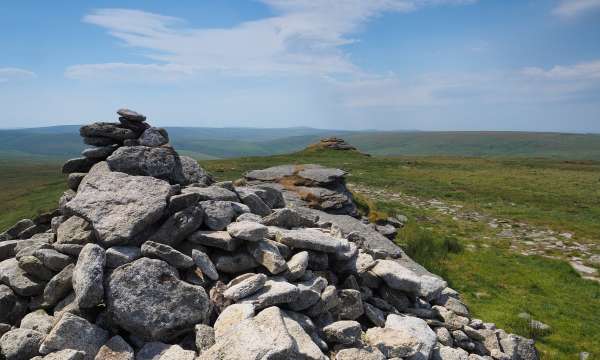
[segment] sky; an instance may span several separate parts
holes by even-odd
[[[506,130],[584,132],[600,132],[600,0],[187,0],[55,1],[9,0],[0,2],[0,128],[31,127],[116,120],[115,110],[124,106],[146,114],[152,124],[163,126],[253,127],[288,127],[301,126],[335,129],[424,130]]]

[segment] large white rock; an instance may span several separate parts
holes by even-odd
[[[412,360],[422,360],[429,359],[433,348],[437,341],[437,336],[424,320],[416,317],[391,314],[386,318],[385,328],[400,331],[408,337],[419,340],[420,346],[418,353],[409,358]]]

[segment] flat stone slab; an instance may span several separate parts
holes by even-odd
[[[291,230],[279,233],[276,238],[278,242],[280,242],[290,247],[294,248],[311,250],[323,252],[334,253],[338,250],[341,245],[340,240],[324,233],[318,230],[308,229],[300,229],[298,230]]]
[[[122,173],[106,171],[105,165],[99,163],[93,168],[80,185],[79,190],[74,198],[66,204],[66,209],[91,222],[99,242],[107,246],[122,244],[161,218],[167,205],[167,199],[170,193],[170,185],[165,181],[146,176],[133,176]]]

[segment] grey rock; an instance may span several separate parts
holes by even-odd
[[[243,252],[233,253],[234,254],[222,253],[216,254],[214,257],[214,263],[217,270],[223,272],[231,274],[239,273],[253,269],[259,265],[251,255],[247,253]]]
[[[347,345],[350,345],[356,343],[360,340],[362,331],[360,323],[355,321],[345,320],[343,321],[338,321],[324,327],[322,330],[326,340],[329,342]]]
[[[95,244],[88,244],[82,249],[77,262],[73,270],[72,278],[75,295],[75,301],[80,308],[90,308],[102,303],[104,294],[103,279],[106,260],[105,252],[103,248]]]
[[[436,334],[438,342],[445,346],[449,346],[452,347],[453,345],[453,339],[449,331],[449,330],[444,327],[438,327],[434,329],[434,330]]]
[[[85,354],[83,351],[79,351],[71,349],[65,349],[58,351],[54,352],[47,355],[42,358],[40,357],[34,358],[32,359],[39,360],[85,360]]]
[[[118,143],[120,141],[111,138],[105,137],[83,137],[83,142],[88,145],[101,147],[99,146],[107,146]]]
[[[420,277],[420,283],[419,296],[424,298],[428,301],[431,301],[439,297],[444,289],[447,287],[447,282],[442,279],[432,276],[424,275]]]
[[[169,204],[168,209],[170,213],[175,213],[179,211],[183,210],[191,206],[195,205],[199,202],[200,196],[199,194],[191,192],[187,193],[184,193],[177,195],[172,196],[169,200]]]
[[[364,314],[364,310],[360,291],[355,290],[351,289],[343,289],[338,291],[338,295],[339,303],[336,308],[335,312],[339,319],[346,320],[354,320],[358,318]]]
[[[374,348],[349,348],[340,350],[336,355],[335,360],[385,360],[386,358],[378,349]]]
[[[134,351],[132,347],[120,336],[116,335],[108,340],[99,350],[94,360],[134,360]]]
[[[301,278],[305,273],[308,267],[309,259],[309,252],[303,251],[292,256],[290,260],[287,261],[287,271],[283,275],[287,280],[291,281],[295,281]]]
[[[185,194],[191,193],[198,194],[199,198],[199,201],[207,201],[211,200],[220,201],[229,201],[238,202],[239,199],[235,192],[229,190],[219,186],[211,186],[207,187],[187,187],[181,191]]]
[[[432,360],[469,360],[469,353],[462,349],[458,348],[454,348],[446,346],[442,346],[437,348],[433,351]]]
[[[539,356],[535,347],[535,343],[533,340],[527,339],[517,335],[511,334],[505,337],[500,339],[500,343],[503,350],[511,359],[526,360],[537,360]]]
[[[92,228],[91,224],[84,219],[78,216],[71,216],[60,224],[57,229],[56,243],[63,244],[77,244],[84,245],[89,242],[93,241]]]
[[[309,256],[308,265],[308,269],[315,271],[326,271],[329,267],[329,257],[327,253],[320,252],[316,251],[308,251]]]
[[[385,326],[385,314],[382,310],[371,304],[367,302],[363,303],[364,312],[367,318],[376,326],[381,327]]]
[[[113,139],[118,141],[122,141],[126,139],[135,139],[137,136],[135,132],[129,129],[123,128],[119,124],[115,123],[98,122],[89,125],[85,125],[80,128],[80,135],[83,137],[97,137],[108,138]]]
[[[117,110],[117,114],[126,119],[132,121],[143,122],[146,120],[146,116],[143,115],[132,110],[124,108],[120,108],[122,109]]]
[[[84,173],[89,171],[95,162],[92,160],[85,157],[77,158],[70,159],[65,162],[62,167],[62,174],[80,173]]]
[[[238,238],[242,240],[253,242],[257,242],[266,239],[268,235],[268,228],[261,224],[255,222],[245,221],[238,221],[232,223],[227,226],[227,230],[229,234],[233,237]]]
[[[196,350],[200,355],[204,351],[208,349],[215,344],[215,332],[213,328],[207,325],[203,324],[199,324],[195,326],[195,340]]]
[[[43,291],[45,283],[31,276],[18,266],[18,262],[14,257],[0,262],[0,283],[7,285],[16,293],[21,296],[31,296],[40,295]]]
[[[100,160],[104,160],[114,152],[118,147],[118,145],[111,145],[92,148],[88,148],[82,151],[82,155],[87,158]]]
[[[290,230],[282,233],[277,236],[277,241],[278,241],[292,248],[305,249],[324,252],[335,253],[341,244],[339,239],[334,238],[318,230],[310,229],[303,229],[301,230]]]
[[[286,329],[294,341],[294,353],[291,358],[311,360],[328,360],[329,358],[325,356],[317,344],[316,345],[311,336],[306,332],[302,325],[287,313],[283,311],[283,318]]]
[[[70,173],[67,178],[67,186],[71,189],[75,191],[77,191],[79,185],[83,179],[87,174],[88,173],[83,173],[78,172],[74,173]]]
[[[227,201],[202,201],[201,204],[205,213],[204,222],[207,227],[212,230],[224,230],[239,214],[250,212],[249,208],[243,204]]]
[[[235,251],[239,247],[242,242],[239,238],[232,238],[228,232],[224,231],[207,231],[201,230],[193,233],[188,237],[188,241],[193,243],[211,247],[213,247],[228,251]]]
[[[141,253],[143,256],[162,259],[171,265],[177,268],[188,268],[193,266],[194,262],[192,258],[176,250],[170,246],[165,244],[157,243],[149,240],[144,243],[141,248]]]
[[[178,345],[172,345],[158,342],[145,343],[136,356],[136,360],[194,360],[195,356],[195,351],[185,350]]]
[[[236,221],[241,222],[255,222],[260,223],[262,219],[263,218],[259,215],[251,213],[245,213],[240,215],[239,215],[236,220]]]
[[[72,277],[75,266],[76,265],[72,264],[66,267],[52,278],[46,285],[43,292],[43,307],[52,307],[67,295],[72,289]]]
[[[0,339],[0,343],[1,353],[6,360],[28,360],[39,354],[38,350],[43,339],[44,335],[37,331],[29,329],[13,329],[4,334]]]
[[[237,301],[255,293],[259,290],[264,286],[267,279],[267,276],[263,274],[253,274],[245,278],[239,282],[233,285],[228,287],[225,291],[223,295],[227,298],[233,301]]]
[[[179,155],[171,147],[123,146],[114,151],[106,160],[111,170],[125,173],[131,175],[149,176],[178,184],[186,185],[187,181],[184,176],[182,166]]]
[[[36,250],[33,255],[37,258],[49,269],[57,272],[63,269],[74,262],[72,258],[69,256],[59,252],[57,250],[50,248],[43,248],[43,247]]]
[[[285,325],[281,310],[276,307],[272,307],[262,311],[262,312],[253,318],[242,321],[236,327],[236,331],[225,337],[221,337],[217,336],[217,343],[208,350],[200,355],[199,360],[227,360],[250,359],[281,359],[292,357],[296,352],[294,351],[295,343],[293,339],[290,335]]]
[[[392,358],[396,357],[401,358],[409,358],[417,353],[421,346],[420,341],[407,333],[402,331],[388,328],[383,328],[375,327],[367,330],[366,335],[366,341],[372,346],[376,348],[388,358]]]
[[[35,225],[35,223],[30,219],[21,219],[15,224],[11,227],[6,230],[5,233],[9,235],[12,239],[17,238],[18,234],[30,227]]]
[[[151,127],[146,129],[138,139],[139,145],[144,146],[153,147],[157,147],[169,143],[169,138],[167,133],[164,129],[160,128]]]
[[[302,227],[316,227],[317,225],[315,221],[308,217],[304,216],[293,209],[287,208],[283,208],[274,210],[271,214],[263,218],[261,222],[267,226],[274,226],[287,229],[290,229]]]
[[[20,328],[25,329],[29,329],[34,330],[46,335],[50,332],[53,327],[55,321],[54,317],[47,314],[45,310],[40,309],[30,313],[25,316],[21,321]]]
[[[313,317],[327,312],[332,309],[338,306],[339,302],[338,293],[336,287],[332,285],[328,285],[322,292],[318,301],[312,306],[306,310],[306,314]]]
[[[24,316],[27,311],[27,302],[23,299],[15,295],[14,291],[9,287],[5,285],[0,285],[0,323],[17,323]],[[10,330],[10,324],[8,330]]]
[[[415,360],[429,359],[432,351],[436,343],[437,337],[424,320],[415,317],[390,314],[387,318],[385,328],[401,332],[402,336],[415,340],[420,344],[416,349],[418,353],[409,359]]]
[[[234,304],[225,308],[218,317],[214,324],[215,339],[221,339],[227,336],[229,332],[235,329],[237,325],[243,321],[252,318],[255,313],[253,304]]]
[[[263,287],[257,292],[243,299],[241,303],[246,303],[253,304],[256,310],[264,309],[271,306],[276,305],[290,303],[296,300],[299,294],[298,288],[294,285],[289,283],[283,279],[273,278],[266,281]]]
[[[298,311],[304,310],[318,303],[321,299],[321,295],[327,286],[327,281],[325,278],[318,276],[313,276],[298,283],[297,286],[299,290],[299,294],[296,300],[288,304],[288,306],[291,310]],[[321,310],[318,311],[320,314]]]
[[[33,256],[23,256],[19,258],[18,263],[20,268],[30,275],[36,278],[41,280],[46,281],[50,280],[54,275],[52,271],[44,266],[42,262],[37,258]]]
[[[106,287],[106,300],[108,312],[113,322],[128,331],[146,340],[170,340],[185,332],[193,329],[194,325],[207,322],[210,306],[207,295],[202,287],[191,285],[180,280],[176,269],[161,260],[142,258],[120,267],[111,274]]]
[[[54,351],[65,349],[71,349],[85,352],[85,360],[93,360],[100,348],[108,340],[108,332],[80,317],[70,313],[65,312],[50,332],[45,338],[39,348],[40,354],[48,354]]]
[[[420,290],[420,278],[412,271],[395,261],[391,260],[378,260],[376,265],[370,270],[375,274],[384,280],[389,287],[393,289],[404,291],[411,294],[418,294]]]
[[[141,231],[161,218],[166,207],[166,201],[170,191],[169,183],[149,177],[131,176],[116,172],[105,172],[101,162],[91,170],[82,183],[74,199],[68,202],[66,208],[91,222],[99,241],[106,246],[117,245],[125,242]]]
[[[450,330],[458,330],[469,324],[469,319],[465,317],[457,315],[457,314],[441,306],[433,306],[433,310],[437,312],[440,317],[444,320],[444,325]]]
[[[252,213],[257,214],[261,216],[265,216],[271,214],[271,208],[256,194],[252,192],[242,192],[238,191],[238,195],[242,203],[243,203],[249,207]]]
[[[141,252],[140,248],[133,246],[114,246],[106,249],[106,266],[110,268],[116,268],[120,266],[134,261],[141,257]]]
[[[285,260],[281,255],[277,247],[266,241],[259,241],[257,242],[250,242],[247,244],[247,248],[250,253],[258,263],[264,266],[270,273],[274,274],[278,274],[286,270],[287,270],[287,264]]]
[[[209,186],[215,182],[212,176],[200,166],[196,160],[190,157],[186,156],[180,156],[180,160],[183,174],[185,180],[184,184],[200,184],[204,186]]]
[[[215,266],[208,255],[205,253],[196,249],[192,249],[192,258],[194,263],[201,271],[204,274],[210,279],[214,281],[218,279],[219,275],[217,271]]]
[[[469,316],[469,312],[467,307],[459,300],[453,297],[445,297],[444,301],[439,304],[443,306],[448,310],[452,311],[458,315],[467,317]]]

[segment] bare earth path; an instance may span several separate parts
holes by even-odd
[[[437,199],[424,199],[398,192],[393,192],[389,190],[371,188],[357,184],[348,184],[351,190],[374,200],[387,202],[396,201],[414,208],[432,211],[451,217],[455,221],[479,222],[486,225],[491,232],[481,239],[492,241],[510,241],[510,249],[525,256],[537,255],[567,261],[584,278],[600,282],[600,274],[597,269],[588,265],[600,266],[600,241],[575,241],[573,233],[567,232],[560,233],[554,230],[508,219],[501,219],[476,211],[465,209],[462,205],[446,203]]]

